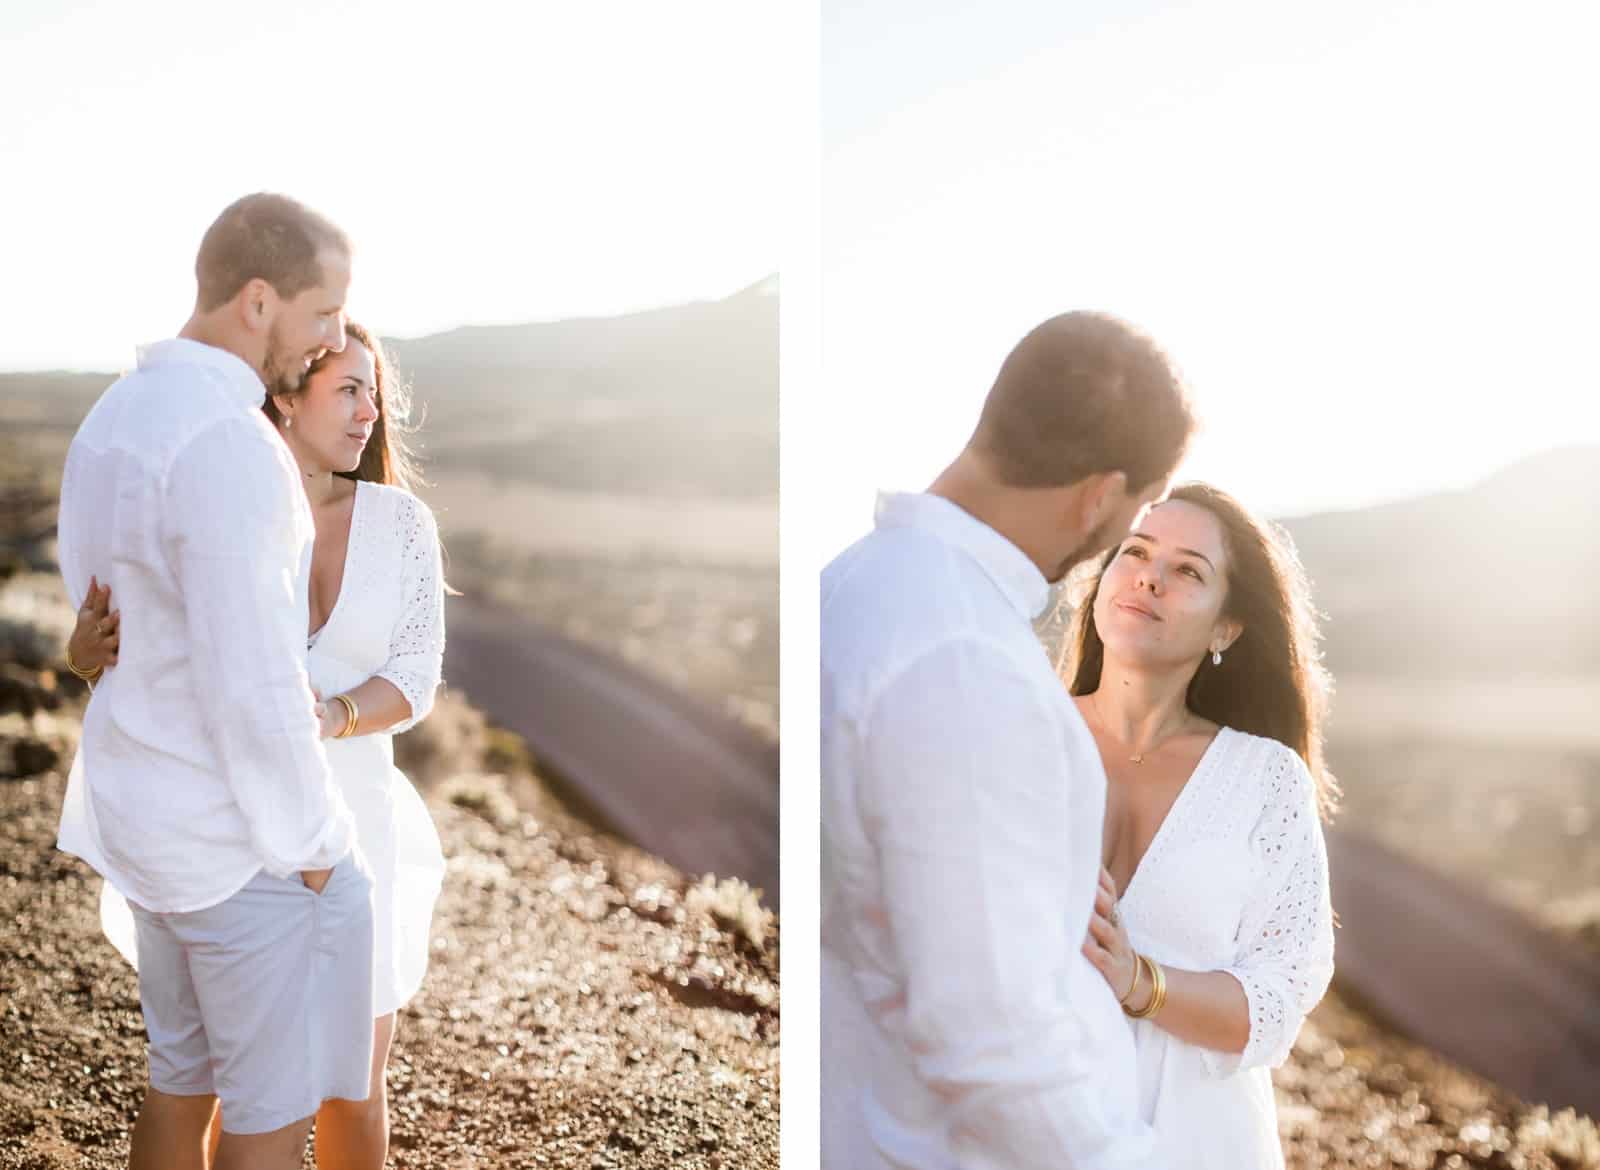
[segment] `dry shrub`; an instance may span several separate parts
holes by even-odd
[[[1528,1112],[1517,1125],[1516,1150],[1523,1154],[1542,1152],[1549,1153],[1560,1167],[1600,1168],[1600,1131],[1593,1120],[1579,1116],[1570,1108],[1551,1115],[1547,1107],[1541,1105]]]
[[[509,830],[519,823],[523,814],[516,801],[508,790],[505,777],[490,773],[463,772],[452,775],[441,783],[438,794],[448,802],[478,815],[501,830]]]
[[[757,951],[763,949],[769,926],[775,915],[760,905],[761,890],[752,888],[740,878],[728,878],[719,882],[713,874],[705,874],[698,883],[687,890],[684,899],[686,905],[692,911],[708,914],[724,929],[738,933]]]

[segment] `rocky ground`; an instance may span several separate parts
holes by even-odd
[[[1470,1167],[1491,1170],[1590,1170],[1600,1166],[1600,1131],[1591,1119],[1529,1105],[1388,1030],[1335,987],[1306,1023],[1289,1062],[1275,1073],[1281,1132],[1289,1170],[1342,1170],[1369,1167],[1414,1167],[1420,1170],[1453,1170]]]
[[[778,1166],[779,945],[777,923],[737,884],[696,884],[635,848],[595,833],[566,811],[528,769],[520,745],[483,727],[482,719],[458,701],[441,709],[438,732],[408,747],[407,762],[424,778],[450,867],[435,922],[432,967],[422,993],[404,1009],[389,1074],[394,1124],[393,1167],[749,1168]],[[56,819],[77,727],[75,680],[12,659],[0,681],[0,923],[4,923],[0,1002],[0,1170],[121,1167],[146,1076],[135,976],[100,936],[95,906],[98,880],[83,864],[53,849]]]
[[[408,749],[407,764],[424,779],[451,865],[435,926],[435,956],[426,987],[405,1011],[390,1074],[396,1167],[770,1167],[778,1165],[778,937],[776,925],[738,887],[700,887],[635,849],[586,830],[525,770],[521,749],[458,701],[441,708],[438,731]],[[142,1033],[133,975],[101,939],[93,908],[95,880],[82,865],[50,848],[74,729],[73,696],[48,709],[52,676],[11,666],[0,725],[0,921],[9,922],[0,993],[0,1170],[121,1166],[144,1079]],[[1314,1014],[1276,1083],[1289,1168],[1400,1167],[1554,1170],[1600,1167],[1600,1134],[1591,1121],[1531,1107],[1396,1036],[1336,992]],[[466,753],[493,771],[453,772],[445,762]]]

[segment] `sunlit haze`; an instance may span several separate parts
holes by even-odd
[[[507,5],[485,0],[422,7],[383,3],[221,5],[189,0],[142,6],[98,0],[0,5],[0,104],[9,114],[0,123],[1,369],[117,369],[131,363],[134,345],[175,333],[193,305],[193,256],[206,226],[229,201],[252,190],[282,190],[327,213],[350,233],[359,249],[350,309],[386,334],[409,336],[460,325],[602,315],[729,294],[777,270],[780,142],[773,62],[782,49],[775,3],[724,2]]]
[[[875,488],[923,488],[965,442],[1003,355],[1036,322],[1070,308],[1107,308],[1153,332],[1187,373],[1207,427],[1181,474],[1214,480],[1271,515],[1346,507],[1467,484],[1532,450],[1600,437],[1594,350],[1600,193],[1588,147],[1600,84],[1591,60],[1600,20],[1581,6],[1357,3],[1319,7],[1267,3],[1034,5],[925,12],[910,0],[856,6],[828,0],[823,10],[822,428],[829,438],[828,475],[810,484],[830,555],[869,527]]]

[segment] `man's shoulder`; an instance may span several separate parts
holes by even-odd
[[[906,528],[876,531],[835,560],[824,573],[821,621],[823,670],[837,675],[871,677],[882,685],[929,656],[955,656],[988,662],[998,670],[1024,670],[1041,651],[1030,627],[994,595],[991,585],[972,561],[931,534]]]
[[[982,577],[977,565],[935,534],[909,526],[874,530],[840,554],[825,568],[821,578],[824,613],[834,606],[843,609],[864,603],[870,604],[891,596],[902,606],[940,605]]]
[[[243,451],[269,456],[276,437],[263,412],[241,404],[237,392],[220,372],[197,364],[174,364],[128,371],[108,386],[80,426],[74,441],[143,452],[168,463],[194,441],[220,425]]]

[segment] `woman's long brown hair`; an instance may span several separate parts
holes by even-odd
[[[1318,617],[1311,603],[1309,583],[1288,534],[1254,517],[1233,497],[1209,484],[1191,483],[1173,488],[1168,498],[1204,508],[1219,520],[1227,556],[1227,595],[1222,614],[1243,626],[1243,633],[1225,653],[1219,666],[1205,656],[1188,686],[1187,705],[1191,711],[1217,724],[1281,741],[1303,758],[1316,785],[1319,808],[1325,819],[1333,814],[1340,791],[1324,760],[1323,730],[1331,682],[1320,655]],[[1085,695],[1098,689],[1104,662],[1104,645],[1094,623],[1093,610],[1103,573],[1120,550],[1120,544],[1105,555],[1074,615],[1067,644],[1070,651],[1070,694]]]

